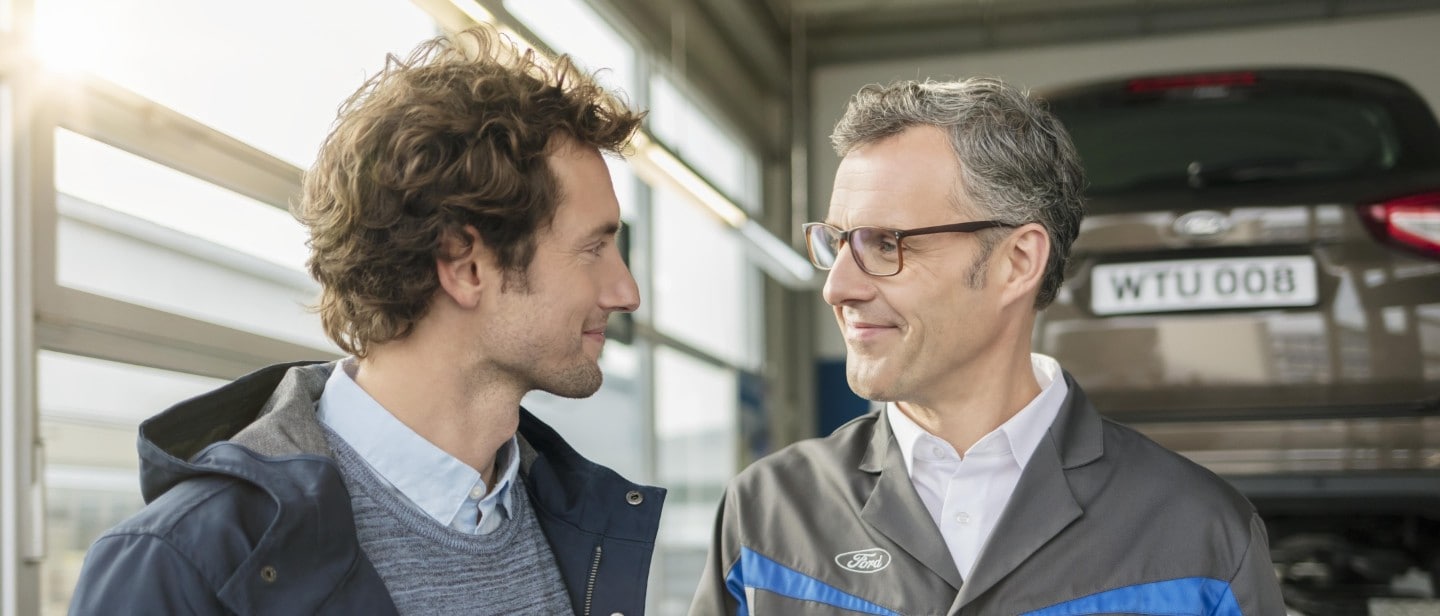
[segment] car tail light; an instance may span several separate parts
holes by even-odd
[[[1134,93],[1156,92],[1167,90],[1222,86],[1250,86],[1256,84],[1256,75],[1252,72],[1228,72],[1224,73],[1199,74],[1143,78],[1127,81],[1127,92]]]
[[[1361,219],[1373,235],[1382,242],[1434,258],[1440,258],[1440,192],[1433,192],[1389,200],[1381,203],[1361,206],[1359,211]]]

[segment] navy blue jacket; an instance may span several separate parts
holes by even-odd
[[[315,404],[334,364],[301,363],[270,366],[207,394],[180,403],[141,424],[139,442],[144,509],[99,538],[88,553],[70,608],[70,614],[392,614],[396,612],[382,581],[358,544],[349,496],[315,416]],[[521,408],[521,475],[577,614],[643,614],[647,577],[664,494],[662,489],[637,485],[580,456],[554,431]]]

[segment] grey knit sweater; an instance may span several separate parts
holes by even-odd
[[[362,458],[332,431],[325,434],[350,494],[360,546],[377,570],[401,614],[497,614],[553,615],[573,613],[550,547],[537,522],[523,484],[511,485],[511,517],[496,531],[481,536],[447,528],[411,504],[374,474]]]

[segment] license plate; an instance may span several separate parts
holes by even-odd
[[[1309,256],[1176,260],[1096,265],[1091,272],[1091,309],[1099,315],[1242,308],[1307,306],[1316,304],[1318,299],[1315,261]]]

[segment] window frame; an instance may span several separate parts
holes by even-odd
[[[62,286],[57,279],[56,260],[59,194],[54,187],[54,130],[63,128],[280,209],[300,192],[301,169],[178,113],[104,81],[94,78],[61,83],[43,92],[43,103],[31,124],[34,213],[32,223],[37,340],[40,348],[181,372],[231,379],[244,375],[256,367],[306,357],[335,357],[334,351],[266,336]]]
[[[55,186],[55,131],[61,127],[282,210],[300,192],[301,169],[165,107],[92,76],[47,74],[27,50],[33,4],[24,0],[0,6],[7,35],[0,44],[0,480],[0,614],[39,614],[41,606],[41,581],[47,550],[45,447],[41,439],[38,397],[38,354],[45,350],[224,379],[235,379],[263,365],[309,357],[334,357],[334,350],[274,338],[62,286],[56,269],[60,195]]]
[[[36,440],[35,388],[35,355],[33,269],[28,265],[34,242],[30,235],[32,210],[28,197],[32,177],[25,165],[32,128],[28,120],[34,105],[32,93],[33,74],[25,69],[23,53],[26,32],[16,27],[30,7],[25,0],[0,0],[0,54],[0,613],[15,614],[38,612],[40,560],[43,556],[43,502],[42,467],[43,451]]]

